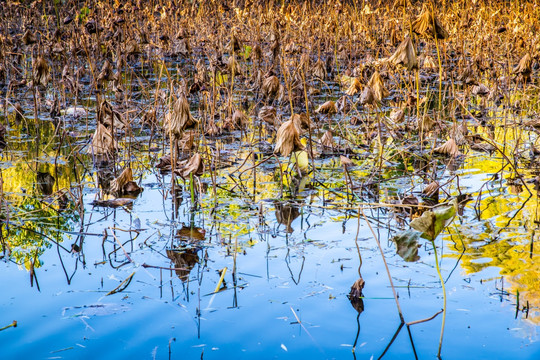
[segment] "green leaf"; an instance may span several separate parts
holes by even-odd
[[[397,254],[407,262],[414,262],[419,260],[418,251],[419,246],[418,240],[423,233],[412,229],[410,229],[399,233],[390,240],[395,241],[397,249]]]
[[[434,242],[436,238],[452,220],[455,215],[457,206],[457,199],[454,199],[450,204],[441,206],[423,213],[421,217],[414,219],[410,224],[411,228],[419,231],[422,233],[421,237]]]

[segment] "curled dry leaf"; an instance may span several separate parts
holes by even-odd
[[[437,39],[444,39],[448,38],[449,34],[443,27],[438,19],[426,5],[424,5],[422,13],[419,16],[412,24],[412,28],[415,33],[419,35],[433,38],[437,36]]]
[[[436,153],[437,153],[454,157],[461,155],[461,154],[457,145],[454,139],[450,139],[447,141],[442,145],[432,150]]]
[[[343,167],[347,168],[353,165],[355,165],[354,164],[351,159],[346,156],[342,155],[340,155],[340,162]]]
[[[436,64],[434,59],[430,55],[426,56],[423,62],[423,66],[422,64],[423,69],[428,70],[434,70],[438,68],[437,64]]]
[[[196,152],[180,169],[176,170],[176,173],[185,179],[189,179],[190,175],[197,176],[201,176],[204,172],[204,163],[200,154]]]
[[[389,95],[389,91],[385,88],[383,80],[379,72],[380,71],[375,71],[370,79],[368,83],[368,87],[370,87],[373,91],[374,96],[377,101],[379,102],[383,99]]]
[[[117,144],[110,131],[102,124],[98,122],[95,132],[93,136],[91,145],[88,150],[88,154],[101,155],[109,155],[116,150]]]
[[[277,126],[279,123],[279,121],[277,117],[277,113],[275,108],[271,106],[265,106],[260,109],[260,110],[258,114],[259,121],[263,121],[273,126]]]
[[[438,194],[440,186],[438,182],[436,181],[432,181],[431,183],[426,186],[422,192],[422,194],[429,197],[434,197],[436,194],[438,198]]]
[[[414,45],[410,37],[406,35],[406,37],[398,47],[395,52],[388,60],[391,63],[396,66],[401,65],[408,69],[409,71],[418,68],[418,62]]]
[[[165,117],[164,125],[166,132],[170,134],[170,136],[174,136],[179,139],[185,129],[193,127],[197,124],[197,120],[191,115],[189,104],[187,97],[182,93],[175,102],[173,106],[173,109],[168,112]]]
[[[135,194],[133,195],[139,194],[143,189],[137,185],[133,180],[132,168],[128,168],[124,169],[122,173],[110,183],[110,192],[113,193],[122,195],[123,194]]]
[[[403,122],[404,118],[404,112],[402,109],[398,108],[392,111],[390,115],[390,119],[393,123],[398,125],[399,124]]]
[[[350,83],[349,87],[348,88],[345,93],[350,96],[352,96],[358,93],[362,90],[362,84],[358,78],[356,77],[354,77]]]
[[[323,135],[320,140],[320,144],[324,147],[329,148],[333,148],[336,146],[335,145],[332,132],[331,130],[327,130]]]
[[[34,85],[38,85],[47,86],[47,84],[50,79],[50,69],[49,65],[43,56],[39,56],[34,62],[33,67],[33,81]]]
[[[249,119],[248,118],[246,114],[240,110],[237,109],[233,114],[232,117],[232,121],[235,127],[237,128],[241,128],[247,125]]]
[[[199,262],[199,258],[196,248],[189,248],[181,251],[170,249],[166,250],[167,257],[174,263],[175,272],[179,279],[185,282],[189,279],[189,275],[194,266]]]
[[[338,110],[336,105],[334,101],[328,101],[316,108],[316,113],[323,114],[327,114],[329,115],[337,113]]]
[[[324,80],[326,76],[326,67],[324,62],[319,58],[320,59],[316,62],[311,70],[311,71],[313,75],[314,76],[320,79]]]
[[[294,117],[299,114],[295,114],[291,119],[283,123],[278,130],[274,152],[282,155],[283,156],[287,156],[294,151],[298,151],[303,150],[304,146],[302,144],[300,140],[300,136],[299,127],[302,125],[297,123],[300,121],[299,117]]]
[[[490,94],[490,90],[487,86],[483,84],[481,84],[473,86],[472,91],[471,91],[473,95],[481,96],[485,96]]]
[[[532,59],[529,53],[526,53],[521,59],[516,67],[514,67],[513,72],[516,75],[520,75],[525,79],[529,78],[532,71]]]
[[[264,79],[261,89],[262,94],[264,98],[268,100],[272,100],[276,98],[278,95],[280,91],[280,83],[278,78],[274,75],[273,75]]]
[[[376,98],[373,90],[370,86],[366,86],[362,92],[360,96],[360,104],[363,105],[372,105],[376,103]]]

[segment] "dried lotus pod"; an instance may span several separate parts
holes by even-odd
[[[166,114],[164,124],[165,130],[170,136],[174,136],[179,139],[185,129],[194,127],[198,122],[191,114],[188,99],[182,92],[173,105],[173,108]]]
[[[409,70],[418,69],[418,62],[414,45],[410,37],[406,36],[402,43],[398,47],[395,52],[388,60],[391,63],[396,66],[399,65],[403,66]]]
[[[436,35],[437,39],[444,39],[448,38],[449,34],[442,26],[437,18],[429,8],[424,4],[422,12],[418,17],[412,24],[412,28],[415,33],[421,36],[425,36],[434,38]]]
[[[280,155],[285,156],[289,155],[294,151],[299,151],[304,149],[304,147],[300,140],[300,134],[299,130],[296,126],[300,127],[300,124],[297,125],[300,119],[293,117],[289,120],[283,123],[278,130],[276,138],[276,144],[274,149],[274,153],[282,154]]]
[[[248,116],[243,112],[242,111],[237,109],[233,114],[232,117],[232,121],[236,128],[243,128],[241,127],[246,126],[249,120]]]
[[[353,165],[355,165],[354,164],[351,159],[346,156],[342,155],[340,155],[340,161],[341,165],[345,168],[347,168]]]
[[[457,145],[454,139],[450,139],[447,141],[442,145],[434,149],[433,151],[440,154],[449,156],[454,157],[461,155],[461,154]]]
[[[373,90],[373,94],[375,98],[380,103],[383,99],[389,95],[389,91],[385,88],[384,83],[380,74],[379,71],[375,71],[370,79],[368,83],[368,87],[369,87]]]

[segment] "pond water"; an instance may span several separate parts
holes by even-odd
[[[273,155],[262,147],[275,143],[276,129],[256,117],[263,103],[246,73],[236,79],[207,71],[217,89],[213,106],[209,89],[188,96],[193,116],[207,121],[212,113],[222,123],[232,112],[228,99],[248,115],[241,127],[215,136],[197,136],[196,144],[182,155],[201,154],[205,167],[201,176],[173,177],[155,167],[171,146],[161,124],[171,105],[170,97],[185,79],[191,84],[195,68],[185,57],[147,54],[128,59],[129,69],[120,78],[121,91],[111,83],[97,94],[84,58],[72,66],[72,73],[80,72],[80,94],[50,86],[18,89],[3,83],[0,124],[6,126],[5,147],[0,154],[0,283],[3,291],[0,297],[0,358],[5,359],[198,359],[303,358],[324,359],[435,358],[438,351],[445,296],[446,312],[441,357],[449,359],[539,359],[540,288],[538,186],[533,181],[540,167],[533,151],[538,135],[532,126],[520,126],[538,107],[535,76],[528,88],[514,85],[502,104],[469,94],[464,85],[457,90],[423,69],[421,79],[385,73],[386,87],[393,88],[382,107],[357,106],[345,114],[330,115],[314,114],[317,105],[342,97],[344,88],[336,81],[308,78],[313,126],[302,138],[320,139],[329,128],[336,145],[330,149],[314,145],[309,151],[309,170],[304,178],[289,176],[288,157]],[[498,148],[485,152],[462,144],[459,157],[438,156],[429,150],[444,143],[443,136],[394,127],[388,119],[393,105],[406,100],[409,89],[396,86],[404,80],[412,90],[416,80],[427,86],[415,93],[425,98],[425,112],[439,115],[446,128],[463,122],[470,132],[491,140]],[[433,242],[423,239],[405,245],[392,240],[433,204],[421,193],[433,179],[441,185],[436,203],[456,201],[457,213]],[[90,145],[104,98],[129,126],[117,130],[118,150],[108,156],[93,155]],[[143,192],[111,208],[110,182],[129,166]],[[286,100],[271,102],[284,120],[306,108]],[[449,117],[445,106],[466,95],[471,98],[460,114]],[[348,295],[360,272],[365,283],[361,298],[351,302]],[[255,64],[240,54],[237,59],[250,75]],[[48,113],[60,94],[60,115]],[[354,164],[344,169],[339,155],[347,155]],[[411,123],[416,106],[409,106],[404,122]],[[413,195],[424,206],[420,211],[408,201]],[[143,122],[152,108],[158,123]],[[195,49],[195,53],[208,67],[209,59]],[[16,116],[16,103],[22,104],[22,117]],[[437,271],[437,263],[446,288],[444,292]],[[32,68],[29,58],[20,67]],[[444,64],[458,62],[449,55]],[[60,61],[52,70],[61,73]],[[379,137],[368,132],[379,128]]]

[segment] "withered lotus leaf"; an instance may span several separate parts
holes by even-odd
[[[442,145],[432,150],[436,153],[449,156],[454,157],[461,155],[461,154],[457,145],[454,139],[449,139]]]
[[[282,156],[286,156],[290,155],[294,151],[299,151],[305,149],[300,140],[300,135],[299,128],[300,124],[296,125],[297,121],[295,121],[294,114],[291,119],[283,123],[278,130],[277,134],[276,143],[274,150],[274,153],[281,154]]]
[[[398,47],[395,52],[388,60],[391,63],[396,66],[399,65],[403,66],[409,70],[418,69],[418,62],[414,45],[410,37],[406,35],[406,37],[401,43]]]
[[[181,137],[184,130],[188,128],[193,127],[197,124],[197,120],[191,115],[189,103],[187,97],[182,93],[174,103],[172,109],[166,114],[164,124],[165,129],[168,134],[177,138]]]

